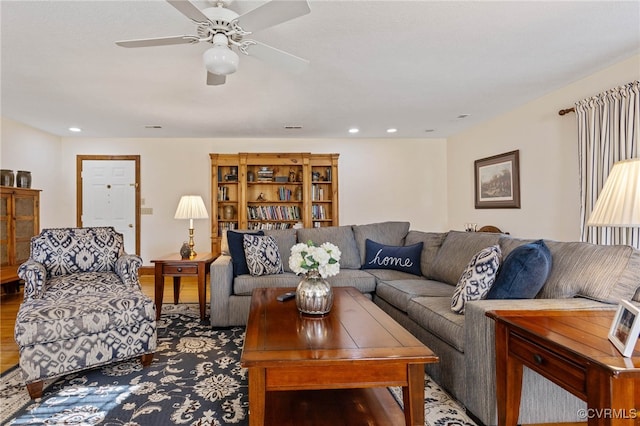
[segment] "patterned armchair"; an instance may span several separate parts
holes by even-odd
[[[123,236],[110,227],[90,228],[74,228],[44,229],[39,235],[32,238],[30,259],[19,267],[18,275],[25,281],[23,302],[18,311],[15,327],[15,339],[20,349],[20,363],[31,398],[39,398],[42,392],[42,381],[96,366],[140,356],[143,366],[151,363],[156,345],[155,307],[153,301],[143,294],[138,279],[138,268],[143,264],[139,256],[125,254]]]

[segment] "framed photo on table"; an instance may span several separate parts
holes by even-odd
[[[608,335],[609,339],[624,357],[630,357],[633,352],[640,333],[640,309],[627,301],[622,300],[619,305]]]
[[[519,156],[519,150],[477,160],[474,162],[475,168],[475,209],[488,208],[520,208]]]

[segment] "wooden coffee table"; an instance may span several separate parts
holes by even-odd
[[[267,424],[277,425],[322,424],[389,424],[424,425],[424,364],[438,362],[438,358],[435,354],[355,288],[334,288],[334,306],[327,316],[320,318],[307,317],[298,313],[294,298],[282,303],[276,300],[277,295],[292,290],[283,288],[255,289],[251,299],[251,305],[241,363],[249,372],[249,424],[253,426]],[[404,414],[387,389],[388,386],[401,386],[403,390]]]

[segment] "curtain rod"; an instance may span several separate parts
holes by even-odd
[[[559,110],[558,114],[561,116],[563,116],[568,113],[573,112],[575,112],[575,108],[573,107],[565,109],[563,109]]]

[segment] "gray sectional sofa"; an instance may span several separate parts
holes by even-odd
[[[620,298],[640,302],[640,251],[627,246],[600,246],[587,243],[544,241],[552,255],[553,265],[545,284],[535,299],[519,300],[482,300],[467,302],[463,316],[451,311],[451,300],[456,284],[472,257],[481,250],[492,245],[499,245],[504,259],[515,248],[531,241],[494,233],[426,232],[411,230],[408,222],[385,222],[362,225],[271,231],[263,231],[276,240],[284,266],[284,273],[264,276],[234,275],[231,258],[223,240],[222,254],[211,266],[211,325],[217,327],[246,324],[251,291],[260,287],[295,287],[300,280],[288,267],[289,252],[293,244],[310,240],[318,244],[328,241],[337,245],[342,252],[340,274],[327,280],[334,286],[353,286],[372,298],[374,302],[440,356],[440,363],[426,366],[428,374],[463,404],[471,415],[486,425],[496,425],[494,323],[484,315],[490,309],[615,309]],[[535,373],[525,368],[521,409],[519,423],[533,423],[581,421],[577,414],[586,404]],[[421,243],[420,276],[390,269],[360,269],[365,262],[367,239],[389,246],[410,246]]]

